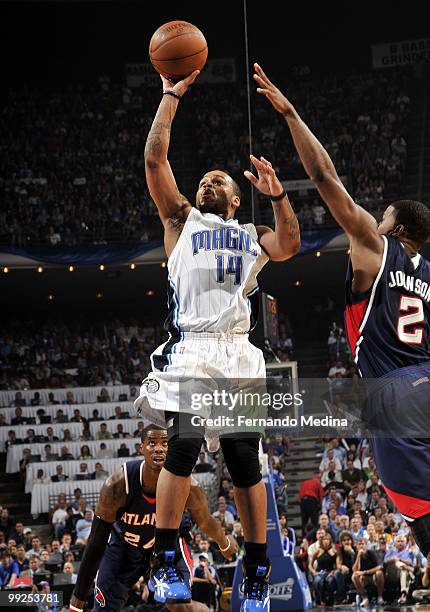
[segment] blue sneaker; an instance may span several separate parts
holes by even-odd
[[[269,575],[271,570],[271,566],[269,562],[263,565],[248,565],[244,562],[243,568],[244,570],[244,580],[241,589],[244,595],[240,610],[240,612],[270,612],[269,584]]]
[[[189,585],[185,582],[177,566],[180,556],[174,551],[166,551],[156,556],[152,567],[148,584],[149,589],[154,593],[154,598],[157,602],[164,603],[189,603],[191,600],[191,593]]]

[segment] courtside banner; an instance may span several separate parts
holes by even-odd
[[[422,39],[408,40],[372,45],[372,65],[375,69],[396,67],[406,65],[416,64],[429,61],[430,57],[430,38],[420,38]]]

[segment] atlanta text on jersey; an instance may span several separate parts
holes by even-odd
[[[139,526],[144,525],[155,525],[155,517],[156,517],[155,513],[149,513],[142,515],[134,513],[124,512],[121,518],[123,522],[129,525]]]

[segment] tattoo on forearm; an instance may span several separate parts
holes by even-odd
[[[160,136],[156,135],[151,135],[151,133],[150,133],[147,140],[145,147],[145,154],[159,154],[161,149],[161,140]]]
[[[157,156],[162,152],[163,148],[168,148],[172,123],[174,115],[174,109],[170,107],[166,109],[160,107],[160,108],[154,120],[147,138],[145,149],[145,155],[149,154]],[[165,120],[160,120],[156,118],[161,114]],[[166,113],[167,117],[165,118]]]
[[[274,213],[275,219],[275,228],[282,224],[285,228],[288,239],[294,240],[300,237],[300,230],[298,221],[296,216],[290,205],[286,208],[279,204],[273,206]],[[284,228],[282,231],[284,232]]]

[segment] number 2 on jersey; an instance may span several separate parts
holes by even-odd
[[[242,271],[242,256],[236,255],[238,256],[229,255],[228,257],[226,269],[227,274],[234,275],[234,285],[241,285]],[[215,255],[217,262],[217,283],[225,283],[225,276],[224,255],[220,254]]]
[[[424,311],[422,299],[416,297],[403,295],[400,297],[399,311],[408,313],[400,316],[399,316],[397,328],[398,336],[402,342],[410,344],[421,344],[423,337],[423,327],[417,326],[407,332],[405,328],[415,324],[424,322]]]

